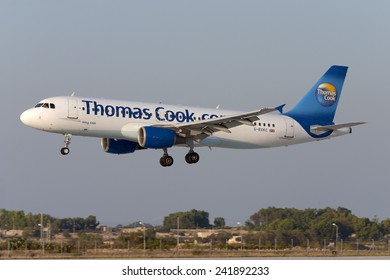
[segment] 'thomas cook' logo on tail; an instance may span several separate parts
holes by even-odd
[[[310,132],[310,126],[319,124],[324,125],[328,125],[333,124],[333,121],[339,100],[341,96],[344,82],[348,68],[344,66],[337,66],[335,65],[330,67],[322,77],[314,84],[303,98],[288,112],[284,113],[286,115],[291,117],[300,123],[309,134]],[[318,137],[311,134],[312,137]]]
[[[336,88],[333,84],[327,83],[323,83],[318,86],[316,96],[319,103],[324,106],[327,107],[331,106],[336,102],[337,98],[337,93]]]

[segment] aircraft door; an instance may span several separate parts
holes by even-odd
[[[286,129],[285,136],[287,138],[294,138],[294,120],[290,118],[285,118]]]
[[[77,119],[78,117],[78,103],[77,98],[69,97],[68,98],[68,118],[73,119]]]

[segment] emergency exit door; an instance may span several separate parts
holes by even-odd
[[[285,137],[288,138],[294,138],[294,120],[290,118],[285,118],[286,128]]]

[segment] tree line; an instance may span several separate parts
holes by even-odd
[[[309,209],[301,210],[293,208],[281,208],[269,207],[260,210],[250,216],[249,220],[246,223],[246,229],[258,230],[274,234],[277,239],[287,244],[294,238],[302,243],[306,240],[314,241],[320,244],[324,240],[334,240],[337,232],[339,239],[348,240],[346,239],[377,240],[388,238],[390,234],[390,219],[388,218],[380,222],[378,218],[369,219],[364,217],[358,217],[349,210],[342,207],[335,209],[329,207],[322,209]]]
[[[85,218],[78,217],[68,218],[56,218],[51,216],[47,214],[38,214],[26,213],[23,211],[8,211],[4,209],[0,209],[0,229],[3,230],[19,229],[29,231],[34,235],[39,235],[41,221],[43,227],[50,227],[51,232],[62,231],[73,232],[85,230],[95,230],[99,223],[97,220],[96,216],[90,215]]]
[[[240,228],[247,233],[242,236],[248,243],[265,242],[269,244],[275,243],[275,239],[280,246],[288,246],[292,243],[298,246],[304,246],[308,241],[320,247],[324,240],[328,242],[332,240],[335,241],[337,231],[339,240],[357,239],[364,240],[382,240],[390,237],[390,218],[380,221],[375,217],[371,219],[359,217],[353,214],[349,209],[341,207],[334,209],[329,207],[321,209],[317,209],[311,208],[302,210],[294,208],[285,208],[267,207],[259,210],[251,215],[244,225]],[[214,219],[214,225],[210,225],[207,212],[193,209],[187,212],[181,212],[173,213],[164,218],[163,229],[175,229],[177,226],[177,218],[183,226],[179,225],[182,228],[220,228],[226,228],[225,223],[223,218],[219,217]],[[222,240],[230,235],[219,234]]]
[[[104,244],[102,235],[97,233],[96,228],[99,224],[95,216],[91,215],[85,218],[55,218],[46,214],[42,214],[43,222],[46,228],[50,224],[51,234],[77,232],[77,239],[72,238],[65,242],[58,244],[49,242],[44,244],[46,249],[61,252],[78,250],[82,248],[104,248],[110,245],[115,248],[142,249],[145,240],[147,249],[174,249],[178,241],[174,235],[162,237],[156,232],[175,232],[179,228],[181,246],[191,248],[205,244],[213,244],[213,248],[230,249],[244,248],[248,249],[273,248],[290,248],[294,246],[306,247],[309,242],[311,247],[323,248],[324,244],[329,244],[335,241],[336,233],[336,225],[339,240],[349,241],[356,244],[356,240],[362,241],[381,240],[386,242],[390,236],[390,218],[380,221],[376,218],[371,219],[358,217],[349,210],[345,208],[304,209],[267,207],[259,210],[251,215],[244,225],[234,228],[226,227],[224,218],[216,217],[213,224],[210,223],[208,211],[193,209],[189,211],[172,213],[164,217],[162,226],[154,227],[145,223],[135,222],[123,227],[140,227],[145,226],[145,231],[139,231],[128,233],[119,233],[111,245]],[[0,230],[19,229],[24,229],[22,238],[8,239],[8,244],[4,242],[0,243],[0,250],[4,250],[8,246],[14,249],[30,249],[39,248],[43,245],[28,237],[40,237],[41,214],[24,213],[23,211],[8,211],[0,208]],[[191,238],[185,235],[183,229],[219,229],[205,239],[195,235]],[[238,234],[242,244],[228,245],[227,241]]]
[[[349,210],[342,207],[335,209],[329,207],[321,209],[317,209],[311,208],[302,210],[294,208],[283,208],[270,207],[263,208],[252,214],[241,229],[249,231],[256,231],[266,233],[271,236],[276,238],[282,242],[289,242],[294,238],[303,242],[308,239],[314,241],[321,242],[325,239],[329,240],[335,238],[336,224],[340,239],[354,238],[363,240],[382,239],[390,235],[390,218],[380,221],[376,218],[371,219],[358,217]],[[224,217],[216,217],[212,225],[209,220],[209,213],[203,210],[193,209],[189,211],[172,213],[164,217],[163,224],[157,230],[168,231],[175,228],[186,229],[226,228]],[[56,218],[46,214],[42,214],[43,224],[46,228],[50,225],[51,232],[67,232],[94,231],[99,224],[95,216],[91,215],[85,218],[78,217],[70,218]],[[39,225],[41,222],[41,214],[24,213],[24,211],[8,211],[4,209],[0,209],[0,230],[18,229],[29,230],[34,234],[39,236]],[[133,223],[133,226],[139,226],[139,223]]]

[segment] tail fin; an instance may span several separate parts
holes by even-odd
[[[311,122],[319,124],[331,124],[333,121],[337,106],[340,98],[343,85],[346,75],[348,67],[344,66],[337,66],[335,65],[330,67],[326,73],[319,79],[309,91],[294,108],[285,114],[286,115],[291,117],[298,121],[303,120],[306,122]]]

